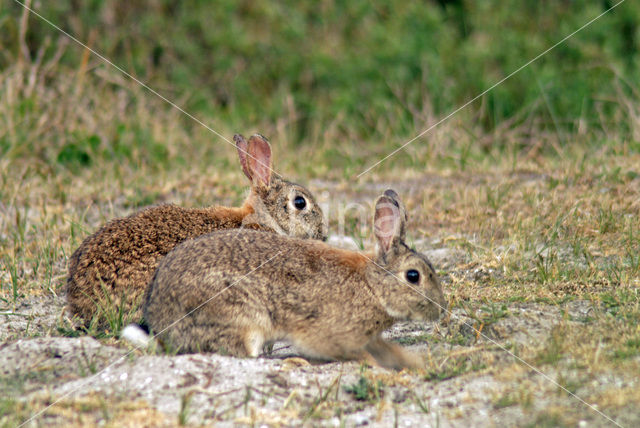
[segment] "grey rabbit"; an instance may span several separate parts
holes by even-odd
[[[336,360],[359,360],[390,368],[421,367],[421,359],[407,352],[401,346],[384,341],[380,334],[399,320],[437,320],[447,303],[438,277],[426,256],[409,248],[405,242],[406,212],[395,191],[389,189],[375,201],[374,231],[377,241],[376,253],[371,255],[335,248],[325,243],[282,236],[251,230],[215,232],[181,244],[161,261],[144,302],[144,316],[150,328],[165,346],[178,352],[220,352],[240,357],[259,356],[265,343],[287,339],[309,357]]]

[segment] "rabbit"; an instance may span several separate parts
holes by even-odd
[[[214,207],[190,209],[168,204],[147,208],[124,218],[114,219],[84,240],[70,258],[66,291],[69,312],[84,320],[85,326],[94,325],[101,329],[106,327],[106,315],[99,313],[100,305],[111,303],[125,314],[133,314],[135,318],[140,319],[142,298],[160,260],[177,245],[183,241],[221,229],[250,228],[303,238],[326,240],[326,225],[322,210],[308,190],[297,184],[284,180],[272,172],[272,160],[270,143],[263,136],[256,134],[249,138],[248,142],[240,135],[234,136],[242,170],[251,182],[250,192],[242,207]]]
[[[278,340],[288,340],[309,357],[327,360],[357,360],[393,369],[422,367],[421,359],[384,340],[380,334],[399,320],[436,320],[447,305],[438,276],[427,257],[409,248],[405,242],[406,211],[394,190],[387,190],[375,203],[374,225],[377,247],[371,258],[367,254],[335,248],[323,242],[280,236],[253,230],[243,230],[238,233],[219,231],[182,243],[164,258],[156,271],[143,305],[144,317],[150,329],[167,349],[180,353],[203,352],[218,352],[240,357],[258,357],[265,344]]]

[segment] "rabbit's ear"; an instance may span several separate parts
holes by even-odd
[[[405,238],[405,225],[408,220],[408,216],[405,207],[403,203],[400,199],[398,194],[392,189],[387,189],[384,193],[384,195],[394,200],[398,207],[401,215],[404,220],[402,223],[402,227],[400,235],[402,240],[406,239]]]
[[[387,254],[396,246],[404,240],[404,235],[406,219],[406,215],[402,210],[398,201],[386,194],[377,199],[375,207],[374,222],[374,232],[379,244],[378,255],[383,258]]]
[[[252,180],[251,172],[249,168],[247,160],[248,158],[248,144],[242,135],[238,134],[234,134],[234,141],[235,141],[242,170],[249,180]]]
[[[248,169],[252,178],[253,184],[268,188],[270,184],[272,172],[272,158],[270,145],[266,138],[258,134],[253,134],[248,141],[248,151],[249,155],[247,159]]]

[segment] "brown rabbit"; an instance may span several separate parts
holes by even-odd
[[[399,320],[436,320],[446,304],[439,280],[431,264],[425,256],[409,248],[404,242],[406,215],[395,191],[389,190],[376,201],[374,227],[378,245],[373,260],[361,253],[333,248],[326,243],[273,235],[259,231],[245,230],[239,232],[219,231],[184,243],[177,247],[160,263],[145,299],[144,315],[149,327],[167,347],[179,352],[222,352],[241,357],[259,355],[265,343],[283,339],[292,342],[305,354],[317,358],[342,360],[355,359],[395,369],[421,366],[420,359],[406,352],[400,346],[383,341],[381,333]]]
[[[86,239],[71,256],[66,287],[68,306],[71,313],[80,316],[88,326],[91,321],[100,328],[106,327],[106,316],[101,310],[104,304],[109,303],[125,313],[134,313],[139,318],[142,310],[136,309],[142,302],[142,297],[160,260],[177,245],[183,241],[217,230],[245,227],[264,230],[302,238],[325,239],[325,225],[322,211],[309,191],[300,185],[285,180],[272,173],[272,162],[271,149],[267,140],[259,135],[253,135],[248,142],[240,135],[234,135],[242,170],[251,181],[251,190],[242,207],[224,207],[216,206],[198,209],[188,209],[173,205],[164,205],[148,208],[124,218],[112,220]]]

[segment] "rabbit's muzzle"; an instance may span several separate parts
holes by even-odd
[[[448,305],[444,298],[440,299],[431,299],[427,298],[427,300],[424,300],[417,303],[415,312],[413,313],[411,318],[417,320],[436,321],[440,319],[445,312],[446,314]]]

